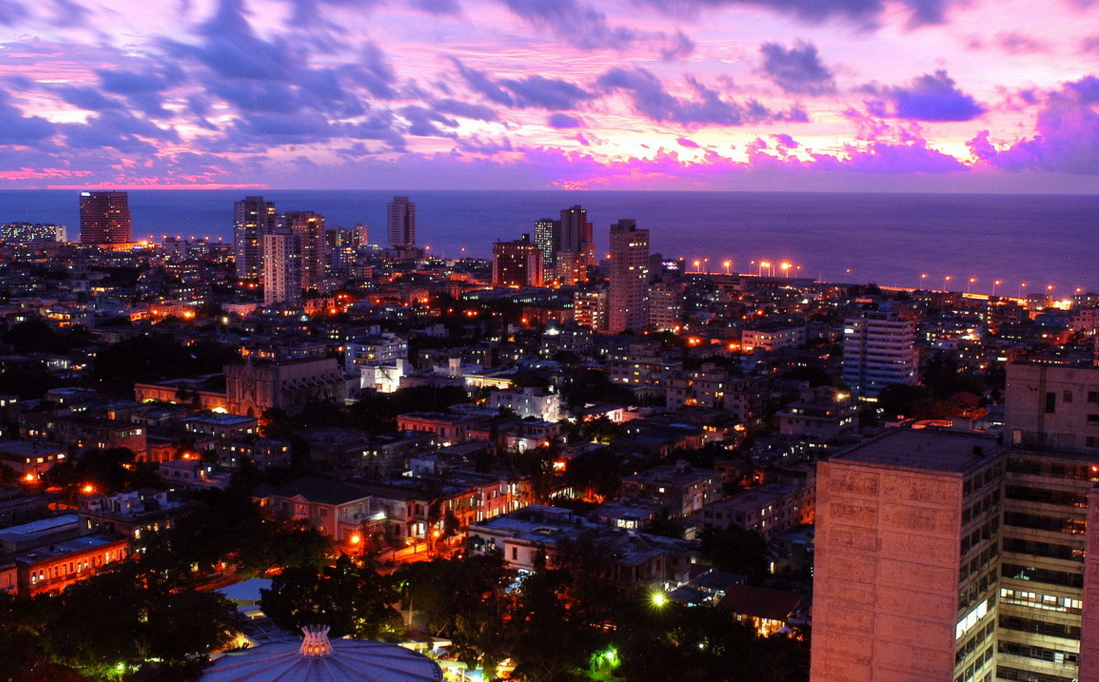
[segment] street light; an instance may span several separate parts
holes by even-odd
[[[783,272],[783,277],[789,277],[789,271],[791,267],[791,263],[785,261],[780,264],[780,268]]]
[[[972,292],[971,291],[971,286],[978,280],[974,277],[970,277],[968,281],[967,288],[967,294]]]
[[[993,285],[992,292],[992,296],[995,296],[996,292],[996,287],[1000,285],[1002,281],[998,280],[994,280]]]
[[[944,275],[943,290],[945,291],[949,291],[948,288],[948,283],[952,280],[952,276],[950,275],[946,275],[945,277]]]
[[[1022,298],[1022,294],[1026,287],[1027,287],[1027,283],[1025,282],[1021,282],[1017,293],[1017,298]]]
[[[769,277],[770,275],[771,263],[767,261],[761,261],[759,265],[760,265],[760,276],[762,276],[761,274],[763,268],[767,268],[769,271]]]
[[[730,260],[726,260],[722,263],[725,269],[725,273],[726,275],[730,275],[730,269],[732,265],[732,261]]]

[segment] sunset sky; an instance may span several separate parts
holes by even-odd
[[[0,5],[0,188],[179,187],[526,189],[674,189],[1099,192],[1099,0],[539,0],[1,0]]]

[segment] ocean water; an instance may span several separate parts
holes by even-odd
[[[281,211],[311,209],[324,215],[328,224],[349,227],[361,222],[371,227],[371,242],[385,242],[385,205],[395,194],[408,195],[417,207],[417,242],[444,256],[489,256],[492,242],[532,232],[535,219],[558,217],[561,209],[577,204],[587,208],[601,257],[605,252],[609,224],[629,217],[651,232],[652,249],[669,257],[684,257],[713,272],[723,272],[726,259],[735,272],[760,272],[760,262],[791,262],[790,274],[840,281],[931,287],[989,293],[998,279],[997,294],[1016,295],[1051,289],[1054,295],[1068,297],[1078,288],[1099,292],[1099,196],[709,192],[554,191],[311,191],[144,190],[129,192],[135,239],[165,235],[218,237],[231,242],[233,202],[248,194],[261,194]],[[0,191],[0,221],[52,222],[67,225],[70,240],[78,237],[78,191]]]

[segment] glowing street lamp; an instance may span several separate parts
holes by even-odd
[[[970,277],[968,281],[967,288],[967,294],[971,292],[971,286],[978,280],[974,277]]]
[[[695,272],[700,272],[701,262],[700,260],[696,259],[694,262]]]
[[[660,608],[666,605],[668,601],[667,596],[661,591],[651,593],[650,600],[653,606]]]
[[[1021,282],[1017,293],[1017,298],[1022,298],[1022,294],[1026,287],[1027,287],[1027,283],[1025,282]]]
[[[787,262],[782,262],[779,267],[783,272],[783,277],[788,277],[790,268],[792,267],[791,263]]]
[[[944,291],[948,291],[948,285],[951,280],[952,280],[952,276],[950,275],[946,275],[944,276],[943,285],[943,289]]]
[[[992,290],[992,296],[995,296],[996,292],[996,287],[1000,285],[1001,284],[1001,280],[994,280]]]
[[[920,283],[921,288],[923,288],[926,282],[928,275],[927,273],[921,273],[920,278],[921,282]]]
[[[730,269],[732,265],[732,261],[730,260],[726,260],[722,263],[725,269],[725,273],[726,275],[730,275]]]
[[[760,267],[759,273],[762,277],[762,269],[767,268],[769,271],[769,277],[771,274],[771,268],[772,266],[770,262],[766,261],[761,261],[759,265]]]

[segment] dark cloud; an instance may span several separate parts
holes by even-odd
[[[86,23],[89,10],[82,6],[71,0],[52,0],[52,18],[51,22],[54,26],[64,28],[77,27],[82,26]]]
[[[766,43],[759,48],[763,58],[761,67],[764,74],[786,92],[813,95],[835,92],[834,73],[820,61],[816,46],[799,41],[794,47],[787,49],[777,43]]]
[[[588,49],[624,47],[639,38],[638,34],[629,28],[611,26],[607,19],[606,15],[589,6],[580,4],[575,0],[501,0],[516,15],[535,26],[547,29],[576,47]]]
[[[571,109],[581,102],[590,98],[591,94],[573,83],[536,75],[520,79],[504,79],[496,80],[486,73],[467,66],[456,59],[451,58],[470,88],[492,101],[509,107],[520,108],[540,108],[553,111]]]
[[[0,5],[0,25],[11,26],[16,24],[27,18],[28,14],[27,10],[21,3],[14,0],[4,0]]]
[[[45,119],[37,116],[26,116],[12,103],[6,92],[0,90],[0,145],[21,145],[41,147],[57,132],[57,125]],[[10,152],[6,149],[5,154]]]
[[[181,140],[173,128],[161,128],[150,122],[133,116],[125,112],[111,110],[102,112],[88,118],[85,123],[63,124],[61,129],[65,136],[67,147],[78,149],[94,149],[113,148],[127,155],[155,155],[158,149],[154,142],[168,142],[177,143]]]
[[[938,122],[974,120],[984,114],[987,110],[973,98],[957,89],[954,81],[942,69],[934,74],[926,74],[915,79],[909,87],[880,88],[870,85],[867,90],[881,98],[866,101],[868,110],[875,116],[920,121]]]
[[[1099,98],[1099,78],[1088,76],[1078,81],[1066,83],[1060,90],[1050,93],[1037,118],[1036,133],[1033,137],[1020,140],[1000,151],[990,142],[988,131],[983,131],[968,143],[972,153],[987,166],[1012,171],[1033,170],[1088,175],[1099,175]]]
[[[580,118],[561,113],[553,113],[548,120],[548,124],[555,129],[569,129],[583,127],[583,122]]]
[[[158,65],[155,69],[143,72],[128,71],[121,69],[96,69],[95,72],[105,90],[116,94],[127,95],[133,95],[154,92],[159,92],[170,87],[180,84],[186,80],[186,74],[177,65]]]
[[[686,16],[696,16],[700,10],[718,8],[748,6],[771,10],[777,13],[791,15],[803,21],[814,24],[830,20],[839,20],[848,22],[864,28],[872,28],[878,26],[887,11],[887,3],[883,0],[635,0],[642,4],[650,5],[672,14]],[[909,11],[908,25],[912,27],[945,22],[947,8],[953,4],[959,4],[965,0],[900,0],[899,4]]]
[[[800,146],[789,134],[774,134],[770,136],[777,141],[780,146],[789,149],[796,149]]]
[[[410,6],[433,15],[461,15],[461,8],[456,0],[409,0]]]
[[[804,111],[772,112],[755,99],[740,103],[723,100],[718,92],[689,77],[688,82],[694,91],[697,99],[689,100],[680,99],[668,93],[661,82],[650,72],[641,68],[627,69],[615,67],[600,76],[596,84],[607,92],[623,90],[629,93],[635,110],[655,121],[671,121],[683,124],[713,124],[734,126],[772,120],[807,120]]]
[[[1049,48],[1045,43],[1034,38],[1015,32],[998,35],[997,41],[998,45],[1005,51],[1011,54],[1024,54],[1040,52],[1047,52]]]
[[[433,102],[433,106],[436,111],[466,118],[485,121],[496,121],[498,118],[494,110],[487,106],[475,104],[449,99],[444,99]]]
[[[449,135],[438,128],[435,123],[441,123],[450,127],[457,127],[457,121],[447,118],[432,110],[418,106],[405,106],[399,112],[408,122],[408,134],[423,137],[445,137]]]
[[[107,96],[95,89],[90,87],[63,86],[55,90],[61,99],[67,103],[87,111],[121,110],[123,107],[120,101],[112,97]]]
[[[696,45],[686,34],[681,31],[677,31],[676,35],[670,44],[660,52],[662,59],[668,61],[685,58],[694,52]]]

